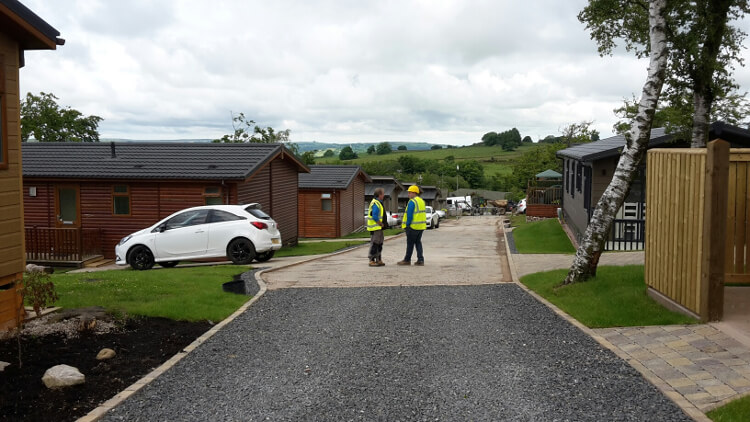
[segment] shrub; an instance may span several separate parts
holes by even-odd
[[[54,285],[50,280],[49,274],[40,271],[25,272],[23,294],[25,299],[32,307],[37,316],[41,316],[41,309],[49,306],[59,299]]]

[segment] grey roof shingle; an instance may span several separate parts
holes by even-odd
[[[556,156],[562,158],[569,158],[580,161],[587,162],[609,157],[613,157],[620,154],[620,150],[625,144],[625,138],[622,134],[597,141],[579,145],[564,149],[557,152]],[[666,143],[672,139],[674,135],[666,134],[665,128],[653,128],[650,135],[649,148],[657,147]]]
[[[22,143],[23,177],[126,179],[135,179],[244,180],[266,163],[281,153],[292,155],[281,144],[239,143],[235,144],[212,143],[125,142],[127,143]],[[294,160],[303,171],[308,171],[306,167],[294,157]],[[114,144],[114,159],[112,150]]]
[[[359,173],[363,174],[368,183],[371,179],[362,170],[360,166],[344,165],[310,165],[310,173],[305,173],[299,174],[299,188],[320,188],[347,189]]]

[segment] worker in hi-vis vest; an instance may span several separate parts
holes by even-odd
[[[376,267],[385,265],[382,260],[382,252],[384,240],[383,228],[386,215],[382,202],[384,198],[384,189],[380,187],[375,189],[373,198],[368,208],[366,219],[366,227],[371,236],[370,248],[368,256],[369,260],[369,266]]]
[[[411,265],[411,258],[414,248],[416,248],[417,258],[415,265],[424,266],[424,259],[421,238],[423,233],[426,228],[426,206],[424,200],[419,196],[420,190],[418,186],[412,184],[408,189],[409,202],[406,209],[406,215],[402,222],[402,226],[406,231],[407,246],[405,256],[403,260],[396,263],[399,265]]]

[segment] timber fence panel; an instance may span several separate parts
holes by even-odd
[[[648,152],[647,167],[647,182],[646,235],[647,239],[645,272],[647,285],[696,314],[700,314],[701,292],[700,254],[702,250],[703,234],[702,226],[703,214],[702,198],[704,188],[705,150],[652,149]]]
[[[727,230],[725,256],[726,271],[725,284],[741,284],[750,283],[750,251],[747,243],[750,238],[750,149],[730,149],[729,178],[728,184],[729,188]]]

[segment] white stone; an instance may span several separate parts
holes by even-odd
[[[2,361],[0,361],[0,372],[3,372],[5,368],[6,367],[11,365],[10,363]]]
[[[42,380],[47,387],[52,389],[70,386],[80,384],[85,382],[85,377],[77,368],[65,364],[61,365],[58,365],[48,369],[42,378]]]
[[[114,350],[109,348],[104,348],[97,354],[96,359],[99,360],[105,360],[113,358],[116,354]]]

